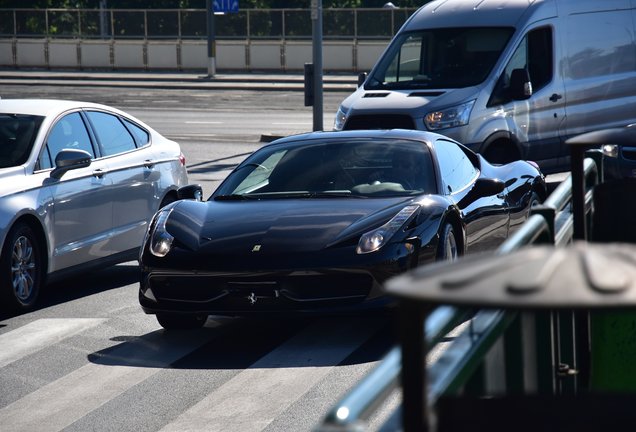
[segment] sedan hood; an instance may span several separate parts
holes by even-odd
[[[357,241],[359,235],[382,224],[395,215],[411,198],[401,197],[390,199],[281,199],[262,201],[211,201],[207,202],[181,201],[174,207],[167,225],[167,230],[182,244],[193,251],[228,254],[242,254],[252,252],[270,254],[317,251],[349,241]]]

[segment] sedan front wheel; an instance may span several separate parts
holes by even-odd
[[[0,260],[0,293],[10,310],[26,311],[32,308],[36,303],[42,283],[43,275],[43,261],[38,241],[34,231],[30,226],[24,223],[18,223],[12,228],[7,237]]]

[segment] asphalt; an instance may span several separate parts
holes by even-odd
[[[173,72],[119,71],[78,71],[56,70],[5,69],[0,71],[0,84],[43,85],[68,85],[72,83],[76,86],[110,87],[114,86],[136,88],[145,87],[157,89],[210,89],[271,91],[304,91],[304,77],[302,73],[272,73],[264,72],[242,73],[217,73],[210,77],[206,73],[187,72],[177,73]],[[356,89],[357,77],[353,74],[325,74],[323,76],[323,91],[340,91],[349,93]]]

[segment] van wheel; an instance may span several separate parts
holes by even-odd
[[[10,311],[26,311],[32,309],[36,302],[43,282],[44,268],[44,262],[36,235],[32,228],[27,223],[19,222],[12,228],[7,236],[5,244],[2,249],[2,255],[0,259],[0,295],[4,301],[3,302]]]
[[[520,155],[516,147],[510,142],[497,142],[492,144],[488,147],[483,155],[488,162],[492,164],[504,164],[512,162],[520,159]]]

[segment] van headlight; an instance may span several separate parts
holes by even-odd
[[[174,238],[166,229],[166,223],[172,210],[172,208],[165,210],[161,210],[156,217],[154,225],[149,234],[150,238],[149,251],[155,256],[162,258],[170,251]]]
[[[469,123],[470,114],[475,101],[475,100],[466,103],[442,110],[429,113],[424,117],[425,126],[430,130],[437,130],[466,125]]]
[[[344,127],[347,117],[347,113],[343,110],[342,106],[340,106],[337,112],[335,117],[333,129],[336,131],[342,131]]]
[[[401,210],[401,211],[385,224],[377,228],[362,235],[356,249],[357,254],[364,254],[374,252],[378,250],[388,242],[398,230],[402,228],[411,217],[420,207],[419,205],[408,205]]]

